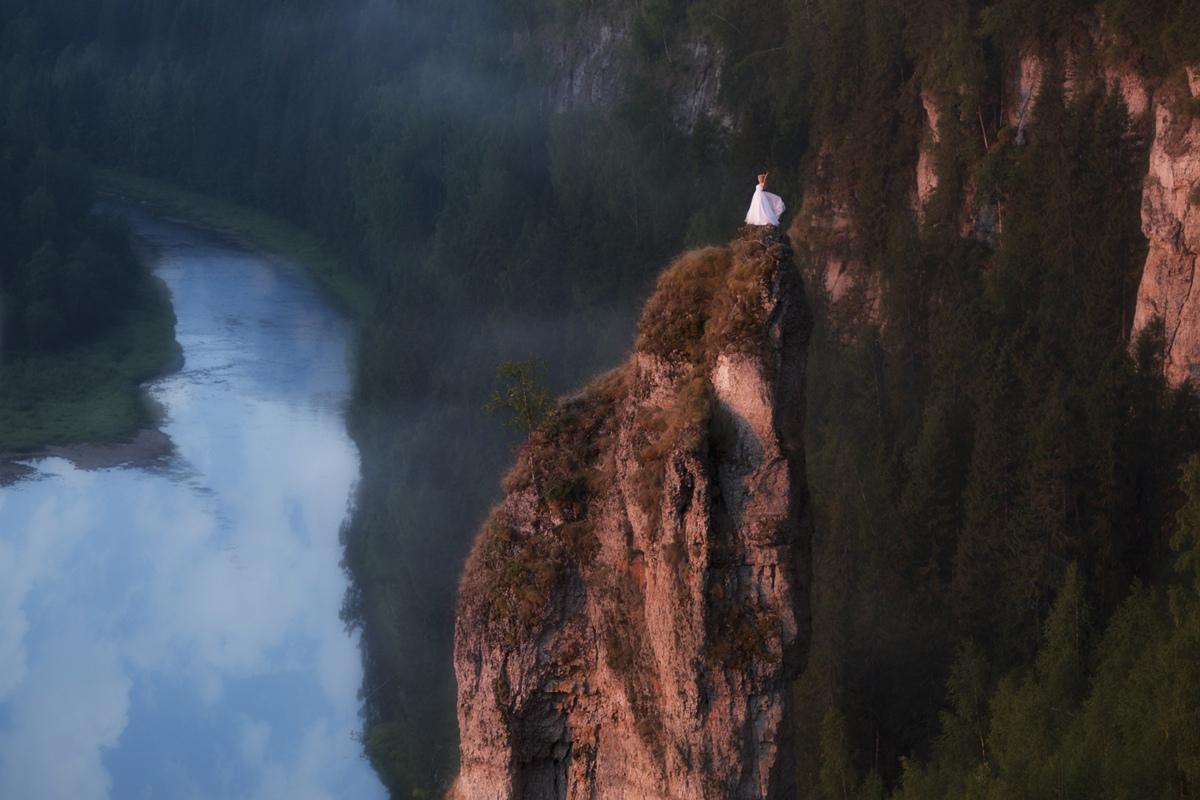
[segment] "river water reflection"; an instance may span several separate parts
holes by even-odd
[[[39,460],[35,478],[0,489],[0,798],[85,800],[89,798],[373,798],[385,795],[354,741],[361,673],[356,641],[345,632],[337,614],[347,582],[340,569],[339,533],[359,464],[342,418],[349,385],[346,363],[349,329],[300,271],[198,231],[124,208],[138,234],[157,247],[156,270],[172,291],[185,367],[149,387],[168,415],[163,425],[176,451],[158,466],[83,471],[60,459]]]

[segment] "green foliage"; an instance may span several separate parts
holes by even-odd
[[[0,453],[29,452],[51,444],[120,441],[153,420],[154,412],[142,395],[141,384],[168,368],[179,359],[174,336],[174,318],[165,287],[156,282],[148,288],[152,297],[140,301],[128,320],[95,341],[60,353],[28,357],[0,366]]]
[[[818,786],[815,796],[824,800],[883,800],[884,788],[877,773],[872,772],[864,779],[860,779],[852,758],[852,750],[847,721],[837,709],[830,709],[820,722],[820,744],[823,755]]]
[[[398,795],[414,798],[432,798],[437,796],[435,788],[411,788],[409,784],[410,776],[421,773],[424,767],[419,761],[421,754],[412,744],[412,740],[404,727],[393,723],[381,723],[370,727],[363,742],[365,753],[385,787]]]
[[[802,113],[777,129],[771,95],[757,75],[786,28],[780,11],[761,14],[740,1],[710,4],[739,28],[725,33],[740,64],[724,74],[754,95],[753,131],[770,135],[770,147],[729,135],[724,123],[701,109],[691,136],[676,125],[675,71],[688,55],[690,3],[640,3],[631,41],[611,43],[627,88],[610,109],[548,98],[547,40],[595,41],[598,6],[563,0],[532,0],[377,3],[135,0],[81,4],[72,0],[3,0],[0,4],[0,106],[14,111],[8,124],[96,163],[217,197],[230,209],[265,211],[311,233],[336,260],[321,259],[321,278],[360,318],[351,420],[364,462],[358,498],[346,533],[346,565],[355,580],[344,609],[349,624],[363,627],[367,693],[363,727],[386,721],[406,726],[424,753],[397,794],[446,779],[453,761],[453,680],[447,680],[455,575],[509,453],[501,433],[486,426],[477,411],[489,398],[489,370],[509,351],[540,355],[556,388],[574,385],[627,350],[639,300],[661,263],[682,245],[724,240],[748,196],[755,163],[769,153],[782,185],[798,186]],[[53,192],[28,202],[28,221],[41,225],[64,211]],[[30,323],[48,331],[62,322],[34,307]],[[412,564],[442,565],[413,576]]]
[[[523,435],[529,436],[544,423],[553,406],[553,401],[549,392],[541,382],[537,364],[535,360],[519,361],[508,360],[501,363],[496,370],[497,386],[483,409],[489,416],[507,412],[509,425]]]
[[[1200,5],[1193,0],[1103,0],[1098,6],[1114,35],[1116,45],[1142,62],[1153,72],[1164,75],[1183,66],[1195,65],[1200,58]]]
[[[106,334],[122,322],[126,313],[146,295],[149,277],[132,252],[128,234],[117,221],[90,214],[94,197],[89,172],[80,161],[10,136],[0,140],[0,179],[10,190],[0,208],[0,226],[7,248],[0,270],[0,289],[8,299],[2,332],[6,361],[20,355],[59,352]]]
[[[1012,797],[1051,798],[1066,796],[1108,798],[1188,796],[1200,777],[1200,737],[1194,719],[1200,696],[1200,587],[1194,572],[1200,543],[1200,462],[1193,456],[1181,475],[1180,490],[1186,500],[1177,517],[1174,543],[1179,573],[1188,580],[1157,591],[1136,584],[1098,636],[1090,636],[1083,584],[1076,569],[1069,570],[1049,616],[1033,669],[1018,668],[999,682],[985,705],[979,701],[988,685],[987,668],[972,645],[963,650],[947,684],[954,709],[942,715],[942,736],[928,765],[906,762],[898,798]],[[968,712],[962,712],[965,686]]]
[[[1177,513],[1176,522],[1176,529],[1170,544],[1177,554],[1177,567],[1185,577],[1191,577],[1195,591],[1200,592],[1200,456],[1192,456],[1182,471],[1180,488],[1186,501]]]
[[[353,271],[334,253],[310,233],[270,213],[189,190],[179,185],[112,169],[96,168],[92,171],[98,191],[145,202],[196,223],[231,234],[259,249],[291,260],[304,267],[340,308],[359,321],[367,319],[372,310],[372,299],[362,278]]]
[[[1042,45],[1049,45],[1094,4],[1093,0],[999,0],[989,4],[980,11],[981,31],[988,37],[1003,45],[1007,52],[1016,53],[1020,47],[1032,41]]]

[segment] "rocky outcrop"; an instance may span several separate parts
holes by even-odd
[[[914,209],[919,222],[923,222],[925,209],[938,184],[938,177],[936,159],[936,149],[941,141],[940,126],[941,108],[934,93],[924,89],[920,94],[921,103],[925,118],[924,134],[919,148],[915,180],[916,194]]]
[[[1200,72],[1188,70],[1186,84],[1162,87],[1154,101],[1154,136],[1150,151],[1148,172],[1143,184],[1142,229],[1148,240],[1149,248],[1139,288],[1133,330],[1135,337],[1155,319],[1161,319],[1166,346],[1165,367],[1168,378],[1176,383],[1189,379],[1200,379],[1200,287],[1196,286],[1197,255],[1200,251],[1200,115],[1195,111],[1200,92]]]
[[[630,17],[594,14],[580,22],[578,35],[571,37],[548,37],[544,44],[539,36],[537,43],[547,62],[550,72],[546,87],[550,103],[555,110],[562,111],[578,107],[596,106],[606,108],[616,104],[626,81]]]
[[[548,72],[545,86],[550,107],[559,112],[582,108],[610,108],[616,105],[628,91],[641,59],[636,52],[634,29],[639,11],[637,7],[621,4],[601,3],[584,12],[564,30],[553,23],[550,31],[531,35],[529,42],[544,62]],[[690,132],[704,119],[722,131],[733,128],[733,118],[720,102],[724,57],[719,47],[698,33],[677,33],[672,29],[671,41],[664,40],[656,45],[669,68],[647,76],[671,101],[674,119],[682,130]]]
[[[1015,139],[1018,144],[1024,144],[1027,126],[1032,119],[1038,95],[1041,89],[1045,75],[1045,62],[1037,51],[1027,50],[1018,59],[1014,85],[1015,100],[1006,104],[1005,116],[1009,128],[1015,131]]]
[[[1129,114],[1131,123],[1136,127],[1141,126],[1147,117],[1151,102],[1151,93],[1146,79],[1132,63],[1106,65],[1103,69],[1103,80],[1107,91],[1119,94],[1122,98]]]
[[[799,210],[793,218],[788,234],[796,244],[800,266],[808,284],[824,294],[831,307],[837,309],[837,317],[851,327],[857,322],[879,322],[879,275],[869,268],[862,255],[860,242],[855,229],[850,181],[833,167],[833,147],[827,144],[818,155],[812,177],[806,187]]]
[[[575,798],[782,798],[794,793],[791,681],[801,667],[809,639],[810,522],[802,448],[807,307],[787,239],[768,228],[749,228],[730,246],[686,253],[661,276],[642,318],[638,343],[630,361],[563,403],[523,447],[498,504],[473,547],[461,585],[454,636],[462,767],[450,797],[472,800]]]
[[[957,236],[995,247],[1003,231],[1004,197],[978,190],[979,163],[1006,147],[1027,145],[1038,102],[1046,86],[1060,87],[1068,104],[1083,92],[1115,93],[1123,99],[1129,116],[1128,135],[1142,141],[1148,138],[1155,87],[1132,61],[1120,59],[1099,18],[1083,18],[1057,42],[1053,53],[1030,44],[1015,53],[1006,69],[999,110],[986,113],[978,108],[959,118],[975,101],[965,85],[954,88],[921,87],[918,107],[912,109],[920,126],[914,163],[910,163],[910,206],[918,227],[931,226],[931,208],[940,188],[950,188],[949,198],[957,197]],[[846,169],[830,166],[843,143],[829,135],[811,162],[801,206],[789,230],[810,285],[822,292],[831,309],[831,321],[846,336],[862,325],[887,325],[880,308],[881,284],[878,269],[862,252],[856,223],[856,194]],[[1187,172],[1186,158],[1174,162],[1172,179],[1153,183],[1178,187]],[[1182,261],[1175,259],[1171,277],[1151,276],[1152,283],[1179,283]],[[1155,313],[1162,301],[1142,299],[1147,319]],[[954,174],[961,183],[940,187],[939,182]],[[1177,296],[1176,288],[1162,288],[1158,296]],[[1173,214],[1185,212],[1176,193]],[[944,209],[940,209],[936,224],[945,222]],[[1149,198],[1147,202],[1158,209],[1163,203]],[[1178,133],[1169,133],[1167,139],[1178,139]],[[959,161],[939,164],[939,158]]]

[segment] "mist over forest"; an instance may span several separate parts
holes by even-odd
[[[275,213],[316,234],[336,252],[373,302],[360,327],[351,423],[363,460],[354,513],[345,530],[346,564],[355,580],[343,613],[364,634],[364,733],[369,746],[386,752],[384,776],[399,797],[411,786],[445,783],[456,761],[450,641],[458,567],[511,455],[509,433],[481,412],[501,360],[537,358],[552,388],[563,392],[617,359],[629,345],[638,304],[661,264],[684,243],[724,239],[755,168],[701,126],[690,135],[679,129],[655,59],[639,57],[637,89],[610,109],[553,97],[543,58],[543,42],[580,24],[576,9],[475,4],[383,2],[348,3],[4,3],[6,127],[13,138],[71,158],[149,175]],[[652,54],[654,39],[673,25],[665,8],[639,28],[636,53]],[[717,204],[688,202],[695,196],[712,196]]]
[[[337,261],[331,281],[355,327],[348,425],[362,464],[341,538],[350,585],[340,615],[362,643],[361,747],[393,798],[442,796],[459,768],[453,641],[460,571],[521,439],[484,412],[500,363],[533,360],[551,392],[568,397],[629,354],[657,274],[682,251],[733,239],[759,171],[788,202],[787,228],[812,314],[804,447],[812,509],[812,636],[794,688],[794,791],[800,797],[1190,797],[1200,791],[1200,672],[1200,418],[1192,385],[1166,374],[1178,331],[1158,320],[1133,331],[1150,235],[1141,218],[1157,114],[1176,114],[1184,131],[1200,116],[1190,81],[1200,59],[1200,10],[1195,3],[1069,0],[868,0],[571,2],[567,0],[0,0],[0,425],[0,453],[136,430],[153,417],[130,393],[176,357],[162,289],[138,261],[122,223],[94,212],[92,173],[142,177],[271,214],[312,235]],[[52,404],[78,379],[106,387],[104,414],[82,415],[83,400]],[[1030,52],[1037,56],[1038,91],[1014,104],[1023,83]],[[1148,108],[1134,114],[1125,86],[1147,85]]]

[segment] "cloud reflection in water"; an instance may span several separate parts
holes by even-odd
[[[169,470],[118,469],[85,473],[56,458],[36,465],[46,478],[0,489],[0,798],[374,798],[384,794],[354,741],[361,674],[356,644],[345,632],[337,614],[345,587],[338,534],[359,464],[341,416],[348,389],[345,359],[348,330],[297,271],[134,211],[135,228],[162,247],[158,271],[172,290],[187,365],[152,389],[169,413],[165,427],[178,452]]]

